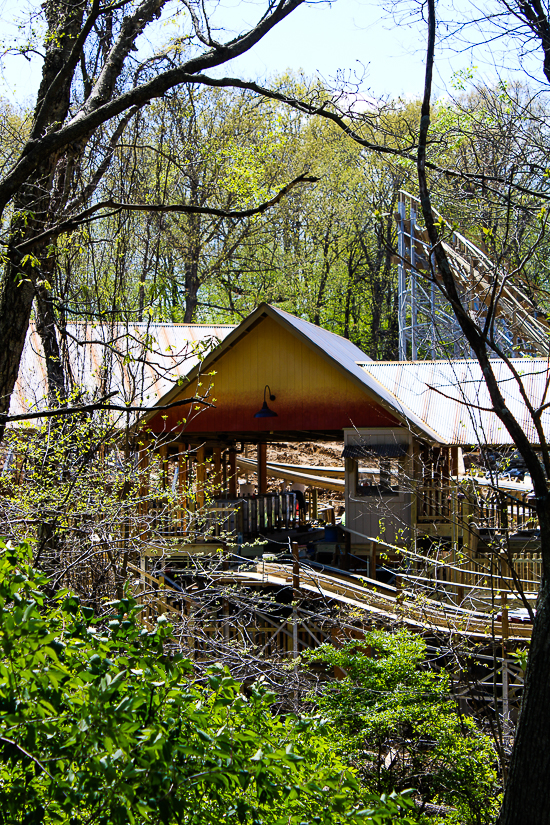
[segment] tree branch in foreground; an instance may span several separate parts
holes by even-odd
[[[200,73],[186,81],[215,88],[236,88],[251,91],[268,99],[272,99],[310,116],[320,116],[332,122],[347,136],[361,146],[380,155],[384,155],[417,163],[417,146],[412,144],[406,148],[390,146],[364,138],[352,126],[353,120],[349,113],[326,108],[335,102],[329,98],[318,104],[291,97],[281,92],[263,86],[253,81],[245,81],[232,77],[216,78]],[[550,201],[550,193],[537,190],[517,182],[509,175],[488,174],[487,172],[467,172],[456,168],[444,167],[424,157],[425,168],[451,179],[468,181],[480,185],[497,196],[502,197],[501,192],[490,184],[504,185],[518,193]]]
[[[206,401],[202,398],[196,396],[176,401],[166,405],[147,407],[141,406],[119,405],[105,404],[108,399],[118,393],[114,392],[97,402],[91,404],[57,408],[57,409],[15,415],[11,416],[4,414],[0,414],[0,425],[14,421],[20,421],[62,415],[69,415],[100,410],[110,411],[131,412],[137,412],[146,413],[166,410],[185,405],[195,403],[199,403],[206,407],[215,407],[215,405]]]
[[[108,199],[95,204],[69,219],[47,230],[18,246],[18,250],[23,253],[32,248],[35,244],[49,240],[53,236],[58,236],[62,233],[70,232],[82,225],[103,217],[108,217],[125,210],[164,213],[180,213],[210,215],[225,218],[241,219],[261,214],[281,201],[283,197],[296,186],[302,183],[316,183],[320,178],[302,174],[281,188],[275,196],[255,207],[243,210],[226,210],[215,208],[194,206],[183,204],[166,204],[126,203]],[[100,215],[94,214],[103,209],[110,209],[113,211]]]

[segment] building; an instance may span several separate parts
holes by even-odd
[[[238,514],[224,525],[240,534],[263,534],[281,526],[280,512],[288,505],[268,489],[268,476],[345,489],[345,527],[353,554],[372,554],[381,548],[429,546],[435,542],[449,549],[455,559],[462,547],[478,554],[501,529],[524,543],[536,541],[536,523],[529,479],[504,472],[513,454],[512,439],[493,412],[478,363],[472,360],[374,363],[351,342],[264,303],[189,372],[185,380],[159,399],[162,407],[194,395],[203,395],[212,407],[189,404],[147,414],[144,423],[152,436],[171,441],[172,454],[191,455],[200,505],[205,503],[200,491],[208,486],[219,509]],[[266,444],[324,439],[342,441],[342,464],[316,473],[266,462]],[[537,444],[537,435],[512,373],[503,362],[494,363],[503,393],[532,443]],[[533,358],[514,361],[533,404],[542,403],[550,375],[547,359]],[[256,470],[257,487],[254,496],[238,495],[238,474]],[[545,433],[550,434],[550,412],[544,411],[540,420]],[[245,457],[245,449],[255,449],[254,460]],[[485,469],[493,467],[493,477],[486,477]]]

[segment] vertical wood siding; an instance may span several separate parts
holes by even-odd
[[[186,426],[186,433],[257,432],[325,430],[340,430],[346,427],[394,426],[397,422],[363,390],[316,351],[267,316],[245,335],[212,366],[215,375],[202,377],[199,393],[210,387],[209,400],[216,404],[216,409],[207,409]],[[178,423],[189,411],[183,408],[168,411],[165,421],[160,412],[149,424],[155,432],[178,427]],[[268,383],[276,401],[268,401],[269,407],[279,414],[277,418],[255,419],[254,414],[262,407],[264,387]],[[187,397],[197,389],[192,385],[182,389],[181,397]]]

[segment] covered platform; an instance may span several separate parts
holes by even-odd
[[[170,527],[187,540],[196,534],[198,541],[233,536],[240,545],[261,538],[283,543],[288,538],[307,543],[309,530],[320,521],[334,525],[336,517],[331,501],[332,496],[343,505],[345,489],[345,462],[342,455],[345,428],[400,426],[389,401],[380,401],[359,365],[369,358],[351,342],[278,309],[263,304],[238,327],[159,402],[164,406],[194,395],[202,395],[212,406],[200,409],[199,405],[175,406],[166,412],[148,414],[143,424],[149,439],[156,439],[167,468],[165,484],[192,491],[181,504],[181,519]],[[327,464],[290,464],[267,456],[280,444],[301,444],[305,442],[338,443],[337,460]]]

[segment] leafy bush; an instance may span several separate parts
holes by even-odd
[[[67,590],[49,602],[44,595],[46,580],[30,566],[28,548],[0,545],[0,824],[61,823],[72,825],[123,825],[127,823],[178,823],[196,825],[211,823],[293,823],[382,822],[400,817],[408,799],[362,794],[355,776],[332,751],[316,718],[281,718],[271,713],[272,696],[259,685],[245,698],[239,686],[222,668],[212,668],[206,684],[193,683],[192,664],[179,656],[167,656],[163,651],[171,629],[161,618],[153,633],[142,629],[136,619],[136,604],[129,598],[116,603],[109,621],[100,621]]]
[[[495,754],[491,740],[478,729],[472,719],[458,714],[456,704],[450,693],[449,679],[445,672],[436,673],[426,668],[426,646],[422,638],[403,630],[393,633],[378,631],[365,634],[364,641],[348,643],[337,649],[328,644],[302,655],[306,661],[319,661],[342,670],[347,675],[342,680],[327,682],[315,700],[319,709],[329,720],[337,752],[345,760],[355,765],[364,784],[371,790],[390,792],[413,786],[420,797],[419,816],[428,803],[447,807],[445,820],[480,825],[494,821],[499,810],[499,789]]]

